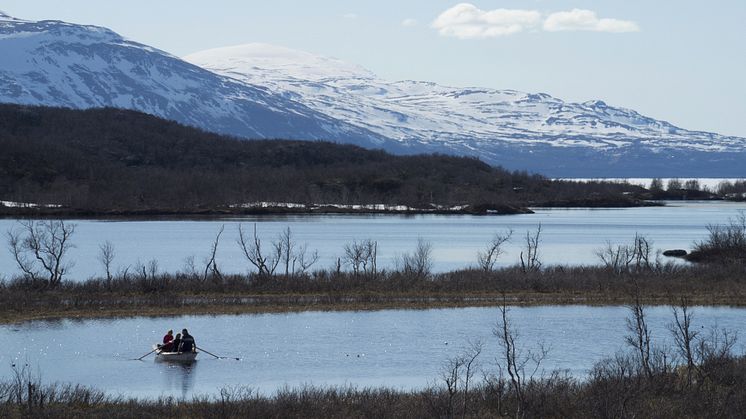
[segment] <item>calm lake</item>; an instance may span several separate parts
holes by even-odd
[[[746,207],[746,203],[710,202],[669,202],[666,207],[615,209],[536,209],[536,214],[504,216],[451,216],[435,215],[401,216],[386,215],[360,216],[339,215],[271,216],[189,220],[69,220],[77,225],[70,257],[75,263],[68,278],[79,280],[103,273],[97,258],[99,244],[108,240],[114,244],[116,255],[113,266],[123,268],[156,259],[161,271],[174,272],[183,268],[186,259],[192,255],[197,265],[201,264],[221,226],[226,225],[219,248],[217,262],[223,272],[247,272],[250,268],[236,244],[238,224],[242,223],[250,232],[255,222],[259,235],[267,245],[285,228],[290,227],[298,243],[307,243],[309,249],[317,249],[321,258],[314,268],[330,268],[342,254],[344,245],[354,240],[372,239],[379,242],[379,267],[393,267],[396,256],[414,249],[419,237],[433,245],[434,270],[441,271],[463,268],[474,264],[477,252],[485,246],[494,234],[512,229],[515,233],[499,263],[504,266],[517,263],[525,232],[534,231],[540,223],[542,227],[540,254],[544,264],[598,264],[594,251],[609,241],[616,244],[629,243],[636,233],[647,235],[657,249],[691,248],[693,242],[706,237],[706,224],[725,223]],[[4,245],[0,250],[0,277],[15,275],[17,271],[10,254]],[[0,233],[15,227],[16,220],[4,219],[0,221]]]
[[[110,394],[154,398],[161,396],[190,397],[194,395],[214,395],[224,386],[250,386],[268,395],[286,385],[293,387],[304,384],[329,385],[386,386],[405,389],[420,388],[436,382],[446,360],[462,352],[470,340],[479,339],[486,345],[480,360],[480,369],[495,372],[498,352],[497,339],[491,334],[499,314],[496,307],[422,310],[390,310],[366,312],[314,312],[228,316],[190,316],[167,318],[136,318],[105,320],[81,320],[38,321],[0,326],[0,340],[3,344],[0,360],[0,376],[8,378],[13,374],[11,364],[27,365],[46,382],[62,381],[94,386]],[[511,308],[509,313],[519,334],[519,342],[526,348],[534,348],[542,341],[550,347],[544,366],[547,370],[562,369],[582,378],[595,362],[625,348],[627,308],[622,307],[544,306]],[[142,361],[131,360],[146,353],[169,328],[178,330],[188,327],[200,346],[216,355],[242,358],[217,360],[202,352],[191,366],[170,365],[154,361],[152,355]],[[715,326],[744,334],[746,330],[746,308],[695,307],[694,327],[705,331]],[[653,343],[672,344],[666,326],[672,319],[670,307],[652,307],[648,313]],[[744,348],[738,343],[736,350],[740,353]]]

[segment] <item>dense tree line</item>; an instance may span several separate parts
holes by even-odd
[[[440,205],[522,206],[540,203],[567,205],[577,202],[587,205],[633,205],[631,194],[642,189],[625,184],[558,182],[523,172],[513,172],[490,166],[474,158],[433,155],[393,156],[382,151],[324,142],[273,140],[246,141],[210,133],[140,113],[117,109],[78,110],[10,105],[0,105],[0,200],[62,205],[67,208],[97,212],[122,211],[145,211],[188,212],[223,208],[232,204],[261,201],[324,204],[384,204],[426,207],[433,202]]]

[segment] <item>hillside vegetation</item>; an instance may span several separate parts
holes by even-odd
[[[624,184],[559,182],[523,172],[513,172],[490,166],[476,159],[435,155],[394,156],[384,152],[325,142],[270,140],[245,141],[210,133],[137,112],[115,109],[76,110],[0,104],[0,201],[61,205],[68,212],[114,213],[141,212],[188,213],[229,210],[230,205],[262,201],[325,204],[385,204],[429,208],[433,204],[446,206],[469,205],[478,212],[493,208],[505,212],[535,204],[601,206],[638,204],[631,195],[642,188]]]

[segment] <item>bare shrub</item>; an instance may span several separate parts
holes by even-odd
[[[696,243],[694,249],[688,260],[699,261],[742,262],[746,257],[746,213],[742,209],[735,218],[731,218],[728,224],[724,225],[708,225],[707,228],[709,235],[704,241]]]

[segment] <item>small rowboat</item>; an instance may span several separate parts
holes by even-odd
[[[163,352],[159,350],[156,350],[156,361],[169,362],[194,362],[199,352]]]

